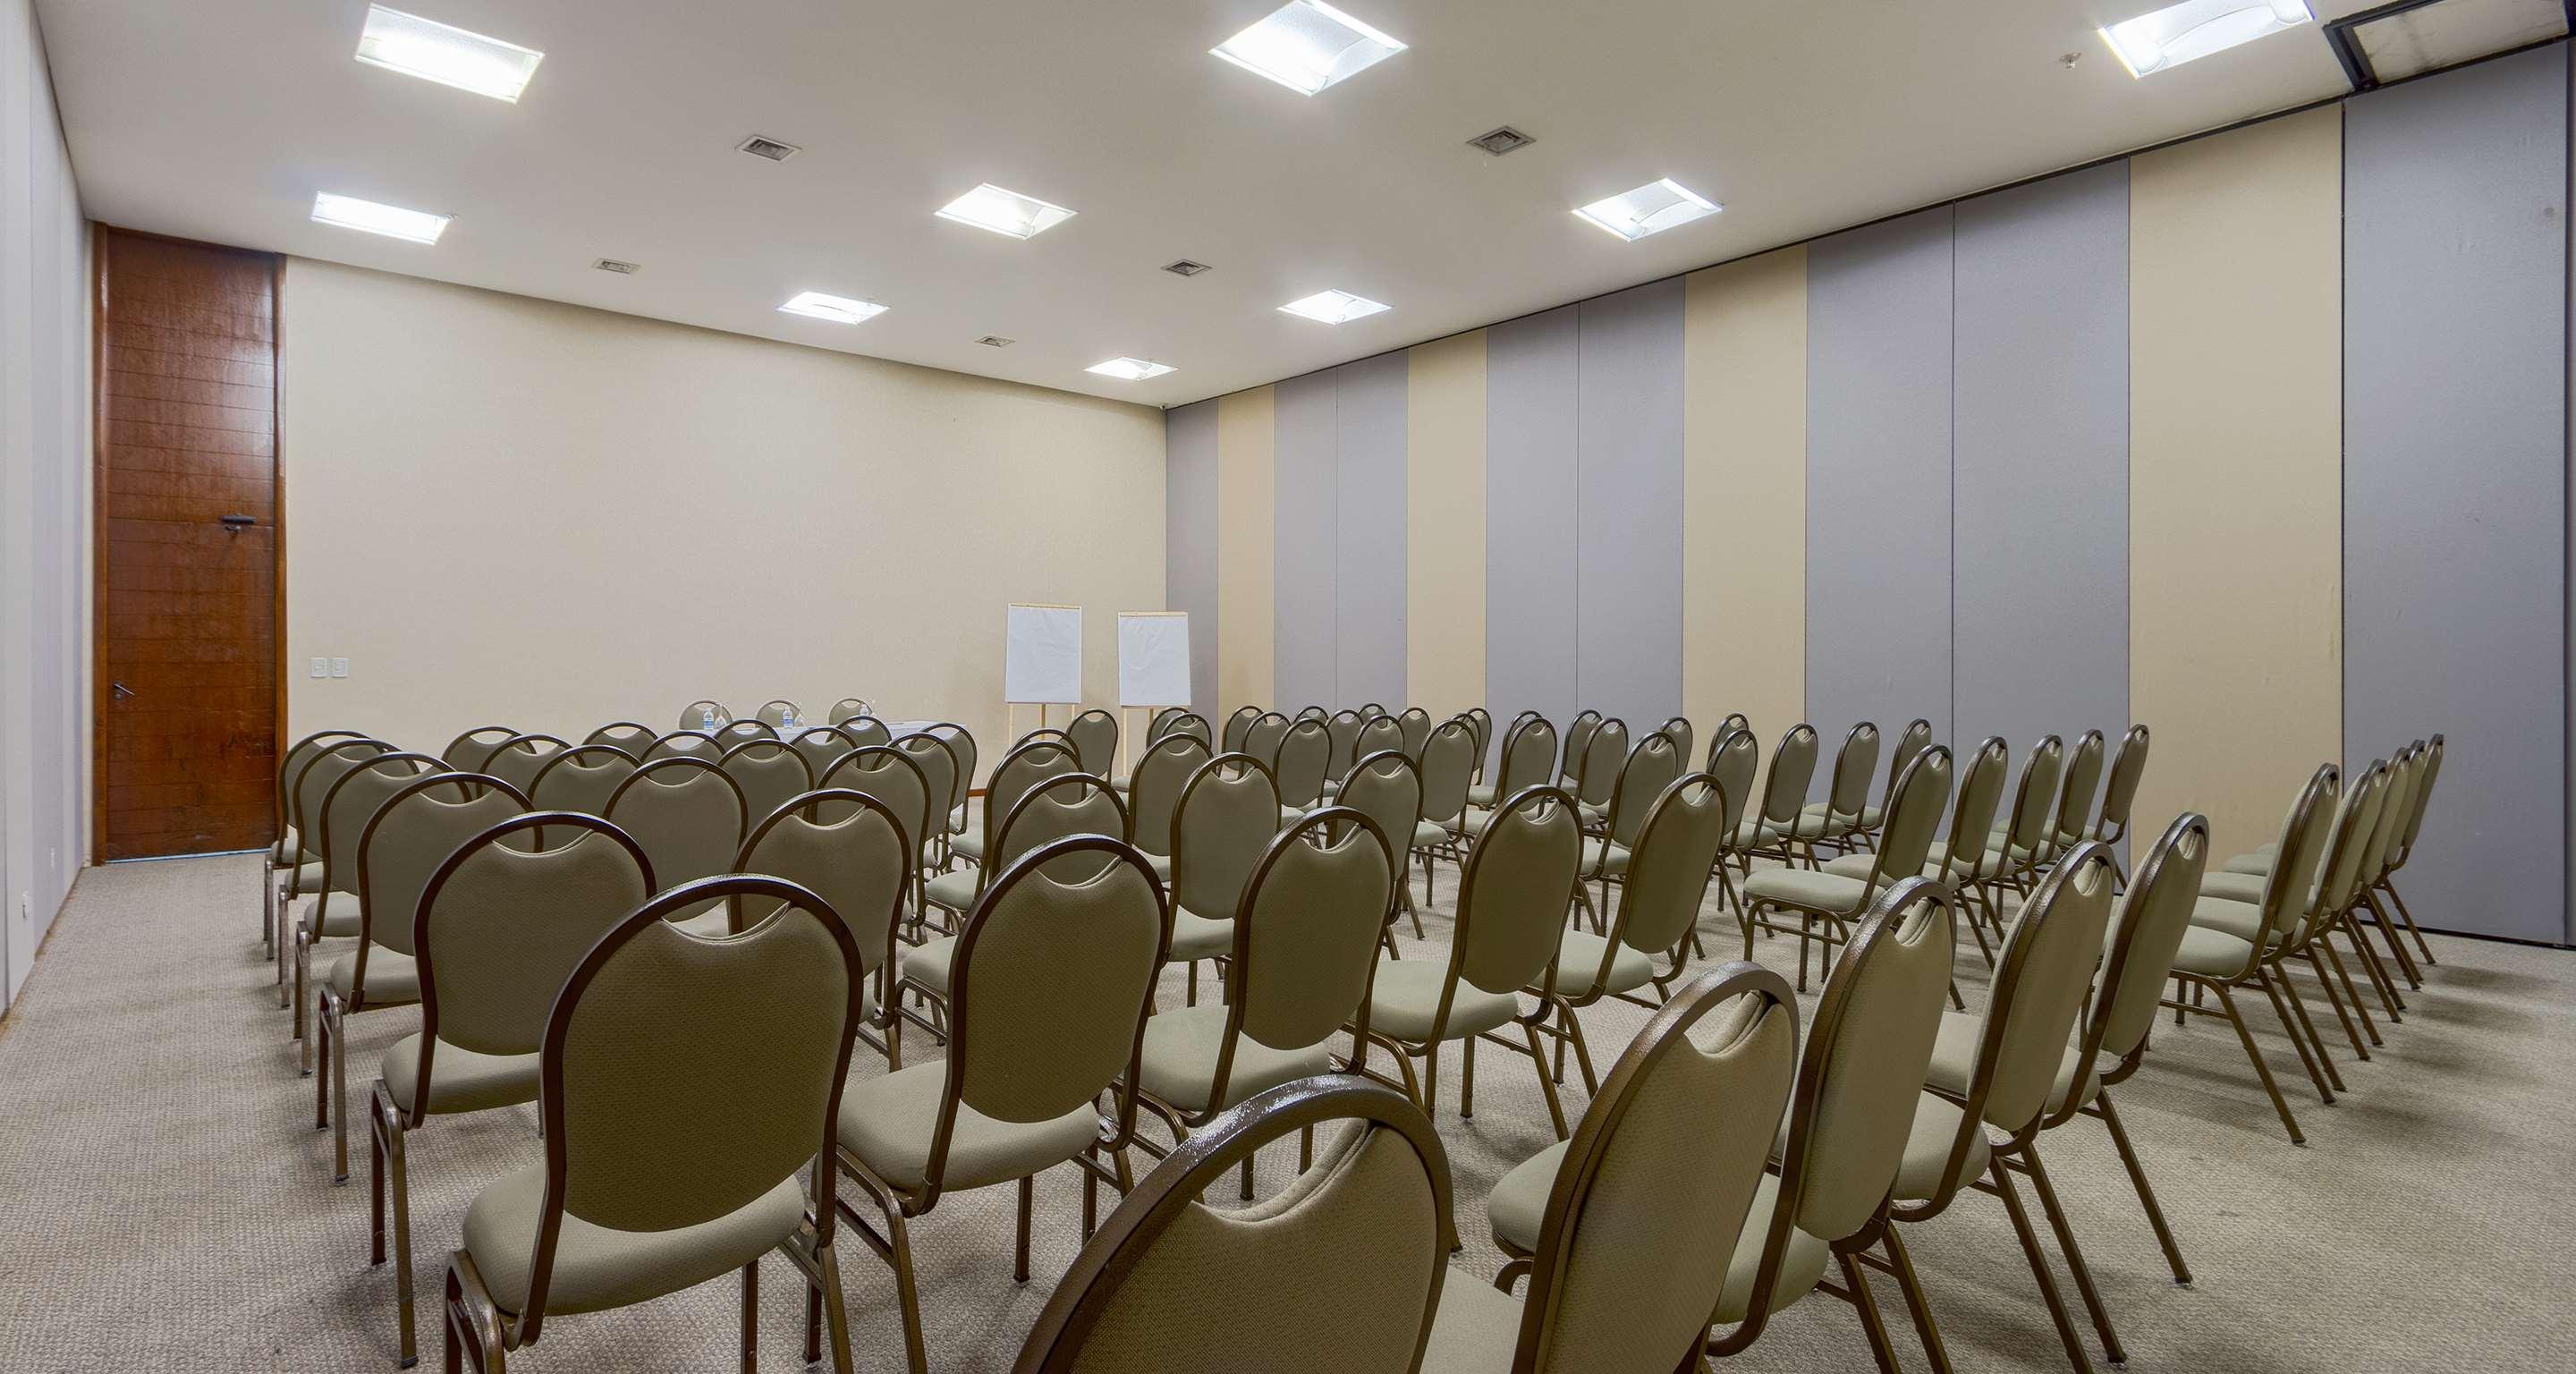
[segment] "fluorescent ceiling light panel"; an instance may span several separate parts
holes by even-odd
[[[1145,380],[1170,373],[1176,370],[1170,366],[1146,360],[1119,356],[1084,369],[1088,372],[1131,381]]]
[[[1025,240],[1075,216],[1075,211],[987,183],[980,185],[936,211],[939,217]]]
[[[1385,311],[1390,307],[1382,303],[1339,290],[1326,290],[1278,307],[1281,311],[1330,324],[1337,324]]]
[[[1722,207],[1667,178],[1575,209],[1574,214],[1628,242],[1721,212]]]
[[[379,5],[371,5],[356,55],[359,61],[515,104],[542,60],[540,52]]]
[[[325,192],[316,195],[311,215],[313,221],[387,236],[423,244],[436,244],[452,217],[422,212]]]
[[[1405,50],[1407,45],[1318,0],[1294,0],[1210,51],[1214,55],[1309,96]]]
[[[777,308],[782,312],[811,317],[837,323],[859,323],[884,312],[888,307],[871,302],[804,290]]]
[[[2162,71],[2314,20],[2307,0],[2184,0],[2180,3],[2099,30],[2103,39],[2134,78]]]

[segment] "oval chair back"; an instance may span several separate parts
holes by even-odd
[[[1570,791],[1583,805],[1605,809],[1610,803],[1629,755],[1630,735],[1624,719],[1604,718],[1596,723],[1581,754]]]
[[[783,699],[773,699],[762,705],[756,713],[757,720],[775,727],[783,726],[804,717],[801,709],[793,702]]]
[[[735,782],[742,795],[745,831],[757,825],[790,799],[811,790],[815,778],[804,756],[791,746],[775,739],[757,739],[739,743],[726,750],[718,765]]]
[[[1424,787],[1420,771],[1400,751],[1382,750],[1359,759],[1341,781],[1334,805],[1363,815],[1387,848],[1391,871],[1400,877],[1406,870],[1415,834],[1422,817]],[[1390,887],[1387,914],[1392,917],[1395,892]]]
[[[810,776],[818,781],[838,759],[860,746],[858,739],[838,725],[805,726],[788,745],[804,759]]]
[[[1349,765],[1376,753],[1392,749],[1419,764],[1421,741],[1407,739],[1402,716],[1380,715],[1366,718],[1358,729],[1350,759],[1332,775],[1336,778],[1349,771]],[[1422,738],[1427,740],[1429,728],[1426,722]]]
[[[1554,786],[1524,789],[1503,803],[1470,853],[1458,886],[1449,975],[1488,993],[1505,994],[1550,982],[1566,914],[1572,905],[1582,857],[1581,819],[1570,794]]]
[[[1588,755],[1592,736],[1604,718],[1602,712],[1588,709],[1578,713],[1563,735],[1563,752],[1555,781],[1564,782],[1576,780]]]
[[[520,732],[509,726],[491,725],[471,729],[459,734],[442,749],[440,756],[449,768],[462,772],[476,771],[502,743],[520,737]]]
[[[2110,765],[2099,814],[2090,837],[2114,844],[2127,835],[2136,795],[2150,751],[2149,729],[2142,724],[2134,724],[2124,735]]]
[[[2335,764],[2319,764],[2285,815],[2275,849],[2276,859],[2264,882],[2260,900],[2260,936],[2250,947],[2248,974],[2264,959],[2270,943],[2296,932],[2307,909],[2334,830],[2340,773]]]
[[[531,808],[573,811],[601,815],[615,787],[640,766],[639,761],[622,748],[607,744],[585,744],[559,751],[547,760],[524,793]]]
[[[1970,1073],[1962,1134],[1977,1128],[1976,1121],[2019,1146],[2034,1138],[2054,1101],[2054,1089],[2103,953],[2108,920],[2118,884],[2117,868],[2107,847],[2090,841],[2079,845],[2048,873],[2009,926],[1989,990]],[[1954,1176],[1966,1150],[1953,1150]],[[1951,1181],[1945,1192],[1968,1180]]]
[[[945,786],[935,785],[917,755],[899,747],[878,745],[860,747],[841,757],[818,780],[817,789],[824,792],[853,791],[879,802],[895,819],[914,865],[918,866],[938,815],[934,798],[944,796]],[[834,824],[853,813],[849,806],[827,799],[815,808],[820,822]],[[935,765],[946,766],[946,747],[930,736],[914,736],[907,739],[925,741],[925,753]]]
[[[2103,732],[2088,728],[2071,749],[2063,776],[2053,827],[2048,839],[2050,853],[2060,852],[2089,837],[2093,828],[2095,795],[2102,781],[2106,748]]]
[[[477,771],[501,778],[525,794],[532,791],[536,777],[546,764],[571,747],[567,741],[549,734],[529,733],[514,736],[494,747],[477,766],[460,771]]]
[[[1337,779],[1346,773],[1359,756],[1356,751],[1363,727],[1381,716],[1364,716],[1359,711],[1347,708],[1331,715],[1326,722],[1328,753],[1326,768],[1326,779]]]
[[[310,761],[325,749],[337,743],[366,741],[367,737],[357,731],[327,730],[314,733],[296,742],[282,757],[274,780],[273,805],[274,826],[280,837],[272,852],[276,861],[292,865],[296,857],[289,853],[285,837],[293,824],[291,798],[293,781]],[[299,835],[299,842],[311,837]]]
[[[690,758],[669,758],[645,763],[613,791],[602,816],[627,834],[647,857],[662,892],[703,877],[727,873],[751,819],[738,782],[712,762]]]
[[[1883,812],[1883,831],[1865,890],[1872,893],[1901,879],[1923,874],[1945,809],[1952,799],[1953,760],[1947,749],[1936,745],[1918,751],[1899,775]]]
[[[1606,835],[1613,844],[1631,846],[1642,829],[1649,809],[1682,772],[1687,758],[1677,742],[1660,730],[1646,736],[1623,760],[1607,798]],[[1608,721],[1595,736],[1596,744],[1609,735]]]
[[[2044,853],[2051,822],[2050,818],[2064,764],[2064,747],[2059,737],[2051,734],[2039,741],[2025,760],[2009,818],[2001,852],[1996,856],[1999,868],[2009,869]]]
[[[1065,729],[1082,771],[1107,778],[1115,767],[1118,755],[1119,726],[1117,718],[1110,711],[1095,708],[1076,715]]]
[[[825,723],[835,726],[844,725],[851,721],[872,716],[872,705],[865,699],[849,696],[836,702],[827,711]]]
[[[951,795],[946,808],[950,833],[962,834],[966,826],[966,811],[978,765],[978,745],[973,735],[962,726],[943,722],[928,727],[926,732],[937,736],[948,745],[956,765],[951,776]]]
[[[1995,824],[2010,766],[2009,747],[2001,737],[1989,736],[1978,745],[1956,789],[1947,844],[1944,875],[1947,881],[1958,882],[1990,876],[2000,865],[1989,862]],[[1891,871],[1891,877],[1906,876]]]
[[[1293,723],[1289,718],[1277,712],[1265,712],[1249,723],[1242,739],[1241,751],[1261,760],[1266,768],[1275,768],[1279,746]]]
[[[618,721],[605,724],[591,731],[583,740],[584,745],[610,745],[620,749],[639,760],[659,736],[652,727],[632,721]]]
[[[733,721],[732,713],[722,703],[709,699],[700,699],[683,708],[675,725],[677,730],[693,730],[709,734]]]
[[[834,725],[856,747],[882,746],[889,745],[895,740],[891,728],[883,721],[871,715],[860,715]]]
[[[398,750],[361,759],[335,779],[321,802],[315,840],[324,864],[322,892],[326,911],[331,892],[357,895],[360,868],[359,853],[368,822],[385,802],[417,777],[453,772],[437,759],[424,754]]]
[[[1128,844],[1129,826],[1125,805],[1108,783],[1097,775],[1077,772],[1048,778],[1026,791],[1003,819],[996,833],[992,861],[979,867],[979,880],[988,887],[991,876],[1006,870],[1021,857],[1056,840],[1083,835],[1100,836]]]
[[[1410,706],[1394,717],[1401,739],[1401,748],[1407,757],[1419,763],[1422,751],[1434,727],[1434,722],[1429,712],[1420,706]],[[1361,753],[1374,752],[1374,748],[1364,748]]]
[[[1468,793],[1477,769],[1477,747],[1471,725],[1462,717],[1444,723],[1430,734],[1421,750],[1419,773],[1422,792],[1421,819],[1448,827],[1458,825],[1468,804]],[[1410,834],[1390,836],[1392,841],[1409,847],[1413,842]]]
[[[1932,727],[1926,718],[1914,718],[1904,727],[1889,754],[1886,782],[1882,795],[1879,820],[1883,821],[1886,804],[1893,796],[1898,777],[1914,756],[1932,744]]]
[[[1532,712],[1516,725],[1504,744],[1494,794],[1498,801],[1509,798],[1530,787],[1550,785],[1553,781],[1558,762],[1558,737],[1553,723]]]
[[[1173,826],[1181,795],[1192,775],[1211,758],[1207,744],[1199,737],[1183,732],[1166,735],[1147,750],[1133,772],[1128,793],[1132,842],[1150,855],[1170,856],[1173,846]]]
[[[908,852],[912,824],[878,798],[850,789],[811,792],[774,812],[749,835],[734,863],[734,872],[779,878],[819,895],[847,928],[861,956],[864,972],[876,979],[868,1011],[889,1005],[897,926],[914,871]],[[754,927],[785,904],[777,894],[736,893],[728,905],[728,929],[737,934]],[[827,810],[839,813],[839,819],[825,819]]]
[[[1245,705],[1229,715],[1223,729],[1223,752],[1230,753],[1244,750],[1251,725],[1265,714],[1259,707]]]
[[[1214,753],[1214,734],[1205,718],[1194,713],[1185,711],[1172,719],[1166,731],[1156,737],[1154,743],[1172,735],[1184,735],[1196,739]]]
[[[998,762],[987,785],[983,814],[983,856],[992,855],[999,826],[1023,796],[1047,779],[1083,771],[1070,743],[1059,735],[1050,734],[1027,740],[1016,746]]]
[[[1722,726],[1711,742],[1705,772],[1717,783],[1725,802],[1725,834],[1731,838],[1740,826],[1751,798],[1758,769],[1758,741],[1748,728]]]
[[[923,845],[944,832],[961,771],[952,743],[942,737],[925,732],[898,737],[890,747],[912,764],[927,790],[925,801],[926,834],[920,838]],[[880,796],[901,811],[900,803],[848,774],[851,768],[875,768],[875,764],[854,764],[846,758],[827,780],[833,786],[848,786]],[[868,757],[864,747],[851,758]]]
[[[2421,828],[2432,790],[2439,777],[2445,746],[2444,734],[2435,733],[2426,744],[2424,774],[2415,794],[2413,806],[2400,839],[2398,861],[2401,866],[2409,858]]]
[[[1838,751],[1829,781],[1826,802],[1830,816],[1852,825],[1858,825],[1867,804],[1870,783],[1875,772],[1881,745],[1880,732],[1873,722],[1864,721],[1854,725],[1848,732]]]
[[[324,823],[324,801],[331,790],[349,771],[376,757],[399,752],[383,741],[365,738],[337,740],[314,750],[300,765],[288,788],[288,822],[298,836],[307,862],[321,862],[327,871],[327,850],[321,830]],[[300,873],[297,891],[302,891]]]
[[[2400,750],[2390,764],[2387,791],[2367,845],[2353,887],[2344,900],[2348,905],[2376,883],[2385,871],[2398,834],[2412,805],[2412,797],[2419,775],[2419,747],[2411,744]]]
[[[1319,804],[1330,764],[1331,738],[1325,721],[1308,716],[1293,723],[1279,742],[1272,774],[1281,794],[1281,807],[1304,810]]]
[[[693,730],[679,730],[656,739],[642,755],[643,762],[649,763],[672,757],[690,758],[713,764],[721,757],[723,749],[711,733]]]
[[[1474,780],[1480,781],[1485,771],[1493,733],[1492,715],[1480,705],[1460,714],[1467,721],[1472,734]]]
[[[481,774],[442,773],[411,778],[394,791],[367,821],[358,845],[358,895],[369,944],[380,944],[400,954],[414,955],[415,920],[430,879],[448,858],[476,836],[530,809],[530,799],[501,779]],[[366,986],[363,961],[354,972],[352,985],[362,996]]]
[[[1760,820],[1785,830],[1797,820],[1812,784],[1820,736],[1811,724],[1800,723],[1785,733],[1773,753],[1761,799]]]
[[[720,748],[729,749],[739,744],[755,740],[778,740],[778,731],[766,721],[737,719],[721,726],[712,735]]]
[[[815,1215],[831,1215],[839,1102],[862,1009],[861,954],[821,898],[771,878],[728,877],[693,884],[646,903],[593,946],[566,982],[547,1023],[541,1066],[541,1109],[547,1146],[546,1183],[523,1341],[534,1340],[563,1216],[613,1230],[659,1232],[721,1221],[806,1182]],[[805,1208],[788,1210],[784,1235],[756,1231],[692,1265],[656,1265],[642,1276],[645,1297],[678,1290],[743,1267],[742,1248],[757,1254],[794,1236]],[[707,940],[663,918],[739,894],[772,895],[786,904],[769,919],[740,936]]]
[[[1224,1107],[1279,1080],[1235,1083],[1238,1035],[1282,1054],[1312,1053],[1299,1076],[1330,1071],[1329,1043],[1348,1024],[1365,1040],[1369,990],[1377,964],[1384,914],[1392,909],[1399,865],[1374,822],[1354,809],[1336,806],[1313,812],[1274,837],[1249,879],[1233,917],[1233,955],[1228,968],[1226,1023],[1207,1101]]]
[[[2332,845],[2307,912],[2320,919],[2356,900],[2372,836],[2389,799],[2392,775],[2388,762],[2377,759],[2347,791],[2346,804],[2336,819]]]
[[[1421,1364],[1448,1270],[1451,1188],[1446,1154],[1427,1118],[1403,1095],[1380,1084],[1347,1076],[1303,1079],[1256,1095],[1187,1138],[1131,1191],[1084,1248],[1044,1308],[1013,1366],[1017,1374],[1112,1374],[1116,1371],[1191,1368],[1224,1350],[1227,1368],[1253,1374],[1329,1368],[1340,1374],[1410,1374]],[[1312,1168],[1255,1208],[1216,1210],[1203,1201],[1221,1179],[1274,1140],[1321,1130],[1326,1141]]]
[[[1681,753],[1685,767],[1690,759],[1696,740],[1694,728],[1686,717],[1675,715],[1656,728],[1672,739]]]
[[[1149,719],[1146,742],[1149,747],[1160,740],[1180,717],[1188,713],[1188,707],[1166,706],[1155,711]]]
[[[1626,876],[1622,884],[1611,940],[1604,943],[1605,966],[1615,955],[1612,945],[1622,945],[1648,955],[1667,955],[1677,950],[1696,924],[1716,862],[1730,828],[1725,815],[1732,807],[1718,781],[1704,772],[1676,778],[1640,811]],[[1596,972],[1589,986],[1601,990],[1609,984],[1606,968]]]
[[[1236,909],[1251,872],[1280,828],[1279,791],[1267,768],[1249,754],[1219,755],[1201,766],[1184,786],[1174,818],[1172,902],[1179,908],[1210,920],[1224,920]]]
[[[2135,1069],[2158,1011],[2161,991],[2190,922],[2208,856],[2209,824],[2205,816],[2185,811],[2165,830],[2139,863],[2108,940],[2078,1052],[2077,1070],[2066,1084],[2071,1089],[2098,1070],[2106,1082],[2118,1082]],[[2084,1105],[2085,1093],[2070,1090],[2055,1104],[2045,1125],[2052,1127],[2072,1118]],[[2104,1055],[2113,1062],[2108,1069],[2100,1068]]]
[[[1702,1344],[1769,1155],[1798,1064],[1798,1003],[1778,973],[1736,961],[1705,972],[1660,1008],[1617,1060],[1567,1146],[1543,1215],[1518,1331],[1514,1371],[1700,1369]]]

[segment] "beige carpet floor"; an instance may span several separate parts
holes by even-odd
[[[2160,1026],[2148,1065],[2119,1098],[2199,1283],[2175,1287],[2098,1124],[2081,1120],[2046,1138],[2044,1148],[2137,1370],[2278,1371],[2561,1369],[2576,1367],[2576,1296],[2568,1259],[2576,1231],[2576,957],[2539,949],[2437,938],[2439,966],[2373,1063],[2343,1062],[2351,1094],[2331,1109],[2291,1086],[2311,1147],[2289,1144],[2223,1023]],[[118,866],[86,873],[15,1010],[0,1028],[0,1370],[382,1370],[394,1366],[393,1274],[369,1264],[363,1108],[349,1186],[337,1188],[255,936],[253,860],[222,858]],[[1005,1371],[1048,1291],[1076,1251],[1079,1181],[1063,1170],[1042,1180],[1032,1284],[1011,1283],[1011,1189],[946,1198],[914,1231],[935,1369]],[[1997,1202],[1970,1194],[1946,1216],[1907,1232],[1956,1362],[1964,1371],[2067,1368]],[[1497,1267],[1482,1208],[1497,1177],[1551,1140],[1528,1063],[1490,1048],[1480,1056],[1475,1119],[1457,1117],[1455,1049],[1442,1073],[1438,1126],[1452,1157],[1463,1251],[1455,1281],[1484,1282]],[[721,1283],[614,1314],[559,1320],[514,1367],[592,1371],[732,1367],[736,1289]],[[467,1203],[481,1184],[540,1155],[531,1109],[438,1121],[411,1139],[418,1289],[430,1300]],[[1788,1312],[1734,1367],[1788,1371],[1868,1368],[1852,1311],[1822,1297]],[[844,1261],[849,1310],[862,1369],[902,1368],[890,1274],[855,1243]],[[797,1363],[802,1309],[789,1266],[773,1261],[763,1290],[764,1366]],[[350,1076],[359,1102],[379,1050],[415,1027],[415,1013],[389,1010],[354,1023]],[[1589,1012],[1586,1024],[1604,1070],[1645,1014],[1615,1004]],[[2276,1028],[2264,1041],[2286,1086],[2300,1077]],[[440,1358],[435,1300],[423,1302],[423,1362]],[[1907,1367],[1924,1364],[1883,1284]],[[1444,866],[1430,936],[1443,941],[1450,872]],[[1775,940],[1761,954],[1777,967],[1794,964],[1794,945]],[[1984,972],[1971,953],[1961,970],[1973,1006]],[[1585,1104],[1579,1080],[1566,1088],[1570,1115]]]

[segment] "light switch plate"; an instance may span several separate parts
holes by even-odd
[[[329,660],[324,657],[312,657],[310,661],[310,677],[317,679],[328,677],[330,667]]]
[[[330,675],[334,678],[346,678],[349,674],[349,659],[335,656],[330,663]]]

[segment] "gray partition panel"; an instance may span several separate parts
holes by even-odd
[[[1372,701],[1400,712],[1407,696],[1407,410],[1409,357],[1400,350],[1338,367],[1338,431],[1337,704],[1351,708]]]
[[[1183,611],[1189,615],[1192,710],[1214,723],[1222,721],[1217,709],[1219,570],[1219,466],[1217,401],[1209,400],[1166,411],[1166,478],[1165,507],[1166,581],[1164,609]]]
[[[2000,734],[2019,752],[2046,732],[2073,739],[2089,728],[2116,742],[2128,723],[2128,164],[2123,161],[1962,202],[1956,208],[1954,538],[1954,748]],[[2165,819],[2139,818],[2151,837]]]
[[[1939,739],[1951,740],[1952,210],[1946,206],[1817,241],[1809,249],[1808,449],[1806,522],[1807,710],[1830,750],[1852,723],[1869,718],[1889,733],[1917,715],[1929,718]],[[1817,769],[1820,796],[1830,764],[1829,756]]]
[[[2554,942],[2567,940],[2565,874],[2565,356],[2567,105],[2565,51],[2552,47],[2364,95],[2346,105],[2345,324],[2345,750],[2354,768],[2435,731],[2447,734],[2447,759],[2413,859],[2399,885],[2424,925]]]
[[[1337,693],[1336,626],[1339,462],[1336,375],[1329,370],[1279,382],[1275,387],[1274,628],[1274,707],[1292,715],[1306,705],[1334,706]]]
[[[1521,709],[1539,710],[1562,730],[1577,709],[1576,647],[1577,619],[1577,309],[1570,306],[1492,326],[1487,333],[1487,708],[1495,718],[1497,738]]]
[[[1578,503],[1576,513],[1578,577],[1578,705],[1626,719],[1633,740],[1641,737],[1681,708],[1683,328],[1685,279],[1676,277],[1584,302],[1578,306]]]

